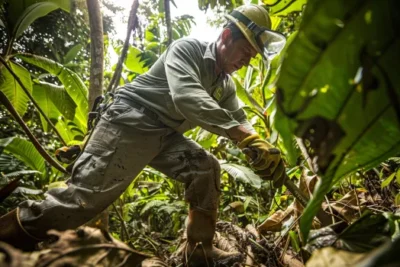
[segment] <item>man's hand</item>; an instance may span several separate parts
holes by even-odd
[[[230,139],[234,141],[235,142],[239,142],[248,137],[252,135],[252,133],[242,125],[239,125],[226,130],[226,132]]]
[[[255,169],[257,174],[264,179],[274,181],[274,187],[278,187],[282,186],[284,181],[285,175],[285,167],[280,154],[280,150],[279,150],[266,141],[260,138],[259,134],[253,134],[243,139],[242,141],[238,143],[238,147],[243,150],[243,151],[249,158],[250,165]]]

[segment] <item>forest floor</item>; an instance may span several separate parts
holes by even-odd
[[[371,251],[399,235],[400,225],[398,217],[399,209],[391,191],[398,191],[398,185],[393,183],[383,186],[375,173],[371,172],[364,177],[362,187],[354,188],[336,188],[336,193],[340,193],[340,197],[336,197],[332,194],[327,196],[327,200],[322,207],[325,213],[332,217],[333,223],[324,227],[316,220],[307,243],[302,246],[299,241],[299,227],[298,223],[302,213],[302,208],[295,200],[283,210],[278,210],[257,227],[251,224],[242,227],[237,223],[219,220],[217,224],[214,245],[222,250],[230,252],[239,252],[243,256],[240,262],[226,264],[215,262],[208,266],[247,266],[272,267],[287,266],[300,267],[305,265],[310,266],[339,266],[360,261],[371,256]],[[135,246],[136,250],[116,239],[107,231],[86,226],[75,231],[71,230],[63,232],[50,230],[53,237],[50,242],[40,244],[37,250],[32,252],[23,252],[5,243],[0,242],[0,266],[18,267],[23,266],[51,267],[60,266],[160,266],[183,266],[184,247],[186,240],[185,229],[179,230],[178,238],[168,240],[163,237],[162,233],[154,232],[149,236],[154,249],[143,249],[139,246]],[[326,265],[327,261],[340,262],[332,265]],[[340,257],[340,261],[334,259],[329,257]],[[138,251],[146,251],[148,254]]]

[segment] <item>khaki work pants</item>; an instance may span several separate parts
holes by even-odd
[[[185,198],[193,208],[207,211],[217,210],[220,191],[220,168],[217,159],[203,149],[196,143],[164,125],[159,121],[143,113],[143,109],[137,109],[118,99],[110,106],[97,125],[84,151],[75,163],[68,188],[58,188],[50,189],[46,194],[46,199],[40,202],[28,200],[19,205],[19,216],[23,227],[32,235],[38,238],[44,238],[48,229],[62,230],[75,228],[85,223],[105,209],[123,193],[132,181],[146,165],[148,165],[185,184]]]

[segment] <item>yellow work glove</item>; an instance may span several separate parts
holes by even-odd
[[[269,180],[273,181],[274,187],[278,187],[282,186],[285,178],[285,167],[280,154],[280,150],[276,148],[266,141],[262,139],[258,134],[254,134],[244,138],[240,143],[239,141],[238,146],[249,158],[249,162],[252,167],[256,170],[255,173],[265,180]]]

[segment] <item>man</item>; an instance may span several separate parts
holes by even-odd
[[[187,229],[188,242],[185,252],[198,262],[202,259],[211,260],[226,260],[230,258],[238,258],[238,254],[224,252],[212,246],[212,240],[214,235],[220,191],[220,167],[217,159],[203,149],[196,143],[181,134],[198,125],[209,131],[226,137],[237,143],[240,148],[249,150],[256,155],[251,163],[260,175],[277,183],[283,178],[284,167],[278,150],[259,137],[246,119],[245,113],[239,106],[234,84],[229,74],[249,64],[250,59],[260,53],[267,60],[281,50],[286,42],[283,36],[270,30],[271,22],[266,9],[256,5],[246,5],[238,8],[226,17],[229,21],[216,42],[208,44],[194,39],[186,38],[174,42],[161,56],[149,71],[120,89],[114,102],[102,116],[84,150],[74,165],[71,182],[66,189],[50,189],[45,200],[41,202],[27,201],[21,204],[17,209],[2,217],[0,221],[0,239],[21,248],[29,249],[35,242],[46,238],[46,231],[50,229],[64,230],[79,227],[106,208],[123,193],[132,180],[144,167],[148,165],[185,184],[185,199],[191,204]]]

